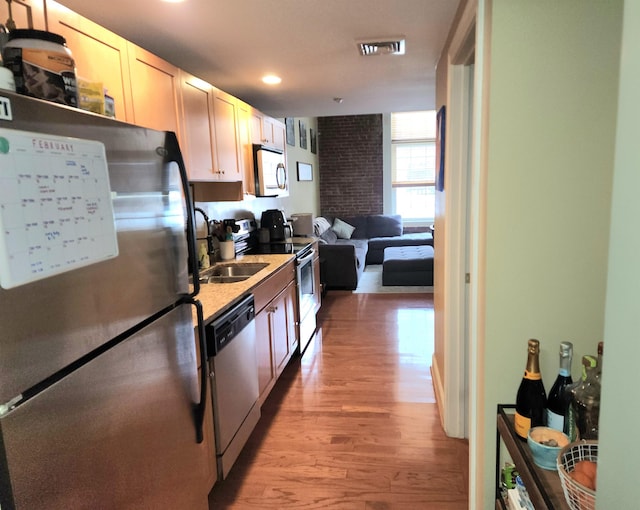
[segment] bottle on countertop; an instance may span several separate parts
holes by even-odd
[[[547,421],[547,426],[562,431],[564,430],[565,421],[570,403],[565,391],[567,387],[573,383],[571,372],[571,368],[573,352],[573,343],[566,341],[560,343],[560,362],[558,375],[549,393],[547,401],[547,411],[546,415]]]
[[[582,379],[580,383],[573,391],[573,398],[572,403],[579,439],[598,440],[599,428],[600,390],[600,383],[597,374],[597,360],[592,356],[587,355],[582,357]]]
[[[546,394],[542,380],[539,365],[539,341],[531,338],[528,342],[528,357],[525,372],[517,393],[516,402],[516,409],[514,425],[516,433],[523,439],[526,440],[530,428],[537,426],[545,425]]]

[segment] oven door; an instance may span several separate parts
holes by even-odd
[[[316,328],[316,291],[315,286],[317,281],[314,272],[314,264],[315,250],[311,249],[297,259],[297,278],[299,325],[300,352],[303,353]]]

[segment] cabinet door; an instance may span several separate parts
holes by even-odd
[[[213,90],[212,86],[182,71],[181,76],[181,93],[183,117],[183,140],[182,149],[190,181],[210,181],[215,179],[214,168],[214,157],[213,146],[214,142],[212,121],[213,117],[211,109]]]
[[[274,369],[272,361],[272,354],[270,328],[270,314],[266,308],[255,316],[256,326],[256,347],[257,353],[260,402],[264,402],[274,382]]]
[[[172,131],[176,133],[181,144],[182,140],[179,125],[180,114],[178,104],[178,93],[180,85],[178,68],[147,51],[131,43],[128,43],[129,60],[133,106],[133,123],[153,129]]]
[[[215,158],[216,166],[214,170],[219,180],[224,181],[243,181],[243,176],[239,162],[239,146],[237,124],[237,100],[232,96],[220,90],[216,89],[213,98],[213,106],[215,146]]]
[[[255,109],[252,109],[251,118],[251,135],[252,143],[255,144],[262,145],[266,143],[263,134],[263,117],[262,113]]]
[[[276,377],[281,373],[289,358],[290,350],[289,351],[287,312],[287,291],[285,288],[278,296],[267,308],[271,312],[270,319],[271,333],[274,357],[274,362]]]
[[[243,174],[243,179],[244,195],[248,197],[255,196],[255,186],[251,132],[251,119],[252,121],[251,107],[245,103],[238,101],[238,124],[240,152],[239,156]]]
[[[285,126],[282,122],[270,117],[264,117],[263,122],[263,137],[269,141],[265,142],[269,145],[284,151],[285,139]]]
[[[44,10],[44,0],[22,0],[18,1],[14,0],[11,3],[12,18],[17,28],[22,29],[31,28],[41,30],[47,30],[46,26]],[[5,24],[9,17],[8,2],[0,2],[0,22]]]
[[[64,36],[75,60],[77,77],[94,82],[102,82],[103,86],[114,100],[116,119],[133,122],[128,54],[126,40],[59,4],[48,1],[48,14],[49,30]]]

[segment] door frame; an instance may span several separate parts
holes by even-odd
[[[445,269],[444,318],[444,402],[443,423],[447,436],[465,438],[469,436],[469,408],[470,404],[469,365],[471,317],[470,287],[474,278],[470,270],[472,223],[470,218],[473,213],[469,198],[473,194],[471,178],[473,161],[472,146],[475,132],[473,105],[474,70],[470,65],[474,63],[475,48],[476,2],[468,2],[448,51],[447,118],[447,134],[445,144],[446,163],[445,242],[446,265]],[[468,274],[471,279],[467,284]]]

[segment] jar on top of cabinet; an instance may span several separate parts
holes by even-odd
[[[74,107],[78,106],[75,62],[64,37],[57,34],[45,31],[32,29],[15,29],[10,32],[8,41],[3,50],[3,56],[4,66],[10,69],[13,73],[16,89],[18,93]]]

